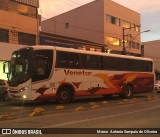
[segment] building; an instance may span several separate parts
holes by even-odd
[[[160,40],[156,40],[154,41],[150,41],[142,43],[144,48],[143,52],[142,54],[146,57],[152,58],[154,60],[155,70],[156,76],[156,80],[160,80]]]
[[[0,0],[0,42],[15,44],[28,45],[34,45],[38,44],[39,38],[38,40],[39,34],[39,25],[38,14],[39,0]]]
[[[12,44],[9,45],[8,43],[6,43],[0,42],[0,79],[4,79],[7,80],[7,75],[3,73],[3,64],[5,61],[9,61],[11,57],[12,52],[20,48],[26,47],[22,45]]]
[[[7,79],[6,75],[4,74],[3,73],[3,64],[4,62],[9,60],[13,51],[21,47],[24,47],[21,45],[35,45],[39,43],[39,18],[38,14],[39,0],[0,0],[0,79]]]
[[[41,25],[42,31],[43,32],[65,36],[91,41],[97,43],[104,45],[107,45],[107,49],[112,51],[110,52],[120,54],[122,53],[123,46],[128,53],[134,55],[139,56],[141,55],[140,38],[140,14],[134,11],[116,3],[110,0],[96,0],[92,2],[72,10],[62,14],[43,21],[42,21]],[[124,35],[123,32],[123,28],[125,28],[124,31]],[[123,43],[124,41],[124,47],[123,45],[122,47]]]

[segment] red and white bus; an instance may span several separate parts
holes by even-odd
[[[129,56],[124,55],[110,54],[98,52],[79,50],[70,48],[66,48],[47,46],[34,46],[32,47],[23,48],[13,52],[11,59],[10,64],[8,75],[8,80],[9,88],[8,90],[10,98],[21,100],[47,100],[56,99],[60,103],[67,103],[80,96],[90,96],[101,95],[105,97],[109,97],[115,94],[121,95],[125,98],[131,98],[134,94],[138,93],[151,92],[154,90],[154,69],[153,60],[148,58]],[[7,65],[5,63],[4,68],[4,72]]]

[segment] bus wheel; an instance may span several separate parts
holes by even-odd
[[[112,94],[104,94],[106,95],[102,95],[104,99],[111,99],[112,98]]]
[[[57,99],[58,103],[63,103],[61,104],[69,103],[70,102],[72,97],[70,89],[66,87],[61,87],[63,88],[60,88],[57,95]]]
[[[127,86],[124,88],[123,95],[122,93],[123,98],[129,99],[133,97],[133,88],[131,86]]]

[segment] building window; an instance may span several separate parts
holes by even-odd
[[[39,0],[11,0],[14,1],[25,4],[25,5],[29,5],[33,7],[37,7],[38,9],[39,5]]]
[[[133,30],[139,32],[140,32],[140,25],[137,25],[132,23],[131,25],[132,29]]]
[[[18,43],[24,45],[35,45],[36,43],[36,36],[32,34],[22,33],[23,32],[18,32]]]
[[[20,3],[21,2],[16,2],[12,0],[13,1],[4,0],[0,0],[0,6],[1,4],[0,9],[0,10],[4,10],[12,12],[23,15],[32,17],[37,18],[37,8],[33,6],[28,5]]]
[[[132,48],[134,48],[135,50],[136,44],[135,42],[134,42],[132,42]]]
[[[136,25],[132,23],[131,25],[132,29],[130,30],[136,31]]]
[[[107,22],[115,25],[120,25],[120,19],[113,16],[107,15]]]
[[[140,49],[140,43],[136,43],[136,49]]]
[[[0,29],[0,42],[7,42],[8,44],[9,40],[9,31],[4,29]]]
[[[133,41],[127,41],[128,45],[126,46],[129,48],[131,48],[132,42]],[[123,41],[122,40],[122,42],[123,42]]]
[[[123,20],[121,20],[121,26],[125,28],[130,28],[131,27],[131,23],[127,21]]]
[[[65,29],[68,29],[69,27],[69,23],[65,23]]]
[[[140,28],[137,24],[135,30],[135,31],[140,32]]]
[[[120,39],[112,37],[106,36],[106,41],[109,45],[110,44],[117,46],[120,46]]]

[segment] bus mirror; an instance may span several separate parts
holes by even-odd
[[[3,73],[8,74],[9,72],[9,67],[10,63],[7,61],[8,62],[4,62],[3,65]]]

